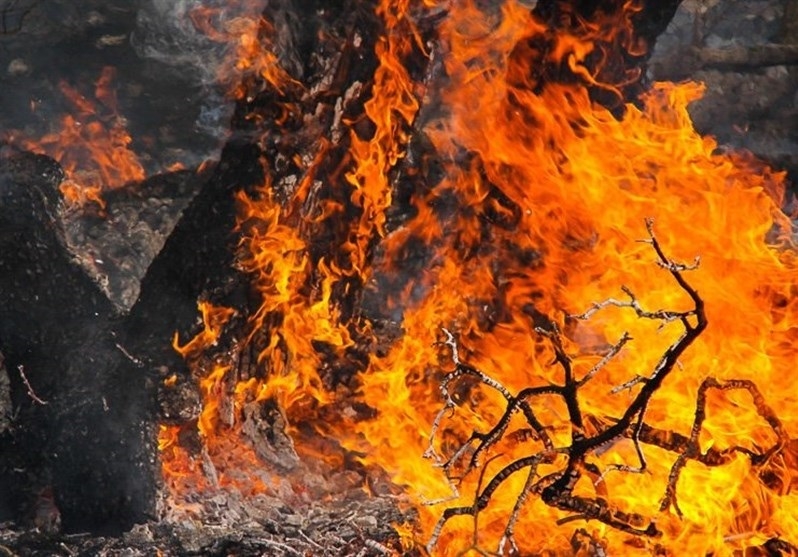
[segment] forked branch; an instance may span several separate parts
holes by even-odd
[[[644,308],[630,289],[622,288],[629,300],[610,299],[595,304],[585,312],[571,318],[586,319],[607,307],[629,308],[640,318],[681,324],[683,331],[664,352],[650,372],[637,375],[613,391],[639,387],[637,393],[616,418],[598,418],[584,413],[580,405],[580,389],[620,353],[631,338],[626,332],[582,378],[576,378],[558,328],[535,330],[551,344],[557,366],[562,370],[562,381],[557,384],[524,388],[514,394],[497,379],[461,361],[454,335],[447,331],[444,343],[451,350],[454,369],[443,378],[440,388],[445,404],[434,421],[430,444],[425,456],[436,459],[453,484],[462,478],[453,476],[456,465],[463,475],[478,472],[482,478],[486,470],[483,457],[500,441],[510,441],[518,432],[508,433],[511,421],[520,411],[526,421],[525,436],[533,450],[501,468],[483,485],[480,480],[472,505],[445,509],[427,546],[431,550],[438,540],[447,521],[456,516],[468,515],[474,517],[488,506],[494,493],[512,475],[525,471],[527,478],[508,519],[498,550],[515,547],[514,528],[522,508],[530,497],[535,496],[548,505],[570,513],[559,522],[581,519],[598,521],[625,533],[652,537],[660,534],[653,518],[618,509],[599,485],[608,473],[641,473],[647,469],[644,446],[656,446],[676,454],[661,504],[661,512],[672,508],[680,514],[675,489],[681,472],[689,459],[711,467],[726,464],[738,453],[750,458],[752,465],[761,465],[786,445],[789,439],[780,421],[752,382],[739,380],[721,382],[713,378],[706,378],[699,389],[692,428],[689,436],[657,429],[645,423],[645,415],[650,402],[668,376],[678,369],[679,358],[707,327],[704,302],[683,275],[698,267],[698,259],[691,265],[679,264],[666,256],[654,233],[652,220],[647,220],[648,242],[657,256],[657,262],[674,280],[691,301],[691,307],[684,311],[662,309],[651,311]],[[723,390],[742,389],[750,393],[757,411],[775,433],[777,443],[763,452],[736,446],[725,449],[710,448],[702,453],[698,441],[706,415],[706,392],[711,389]],[[434,440],[447,417],[454,414],[456,403],[450,393],[453,384],[465,376],[477,379],[481,385],[500,394],[504,402],[503,412],[488,431],[476,431],[447,457],[437,454]],[[535,412],[535,404],[542,396],[559,398],[568,410],[569,445],[556,446],[549,435],[551,425],[542,424]],[[615,465],[601,469],[591,460],[622,437],[633,442],[639,462],[637,466]],[[576,483],[585,475],[593,480],[597,493],[595,497],[574,494]],[[556,470],[540,477],[537,469],[544,463]]]

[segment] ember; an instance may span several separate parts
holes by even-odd
[[[141,282],[141,295],[118,326],[99,301],[98,320],[70,337],[78,346],[113,346],[113,371],[102,376],[100,393],[112,392],[116,377],[132,392],[109,399],[114,422],[134,416],[115,452],[139,458],[157,443],[163,494],[156,511],[162,520],[235,521],[244,515],[279,537],[263,539],[249,549],[287,554],[359,551],[362,555],[394,552],[613,555],[733,555],[798,553],[798,463],[796,394],[791,376],[798,351],[798,262],[786,173],[695,132],[687,107],[705,92],[699,83],[648,82],[647,57],[680,2],[621,1],[451,2],[381,0],[376,6],[355,0],[333,9],[320,2],[302,21],[290,0],[261,8],[245,1],[200,4],[185,14],[195,30],[226,53],[215,80],[236,108],[227,148]],[[12,143],[55,157],[67,173],[60,194],[68,198],[82,159],[94,161],[97,189],[144,179],[113,92],[114,70],[102,72],[91,102],[65,84],[60,89],[89,124],[78,128],[65,116],[61,135]],[[32,483],[70,529],[95,525],[73,518],[79,505],[69,474],[51,472],[43,457]],[[30,394],[44,375],[34,370],[16,379],[15,403],[48,425],[59,422],[58,380]],[[140,522],[155,512],[145,468],[136,487],[119,486],[115,508],[123,523]],[[284,506],[307,514],[321,500],[326,521],[354,509],[335,536],[303,515],[290,533],[273,515]],[[43,434],[28,446],[47,452],[63,445]],[[121,466],[91,479],[99,487],[125,475]],[[0,337],[9,363],[22,366],[19,348]],[[98,189],[79,193],[103,203],[109,196]],[[70,370],[86,363],[65,347]],[[10,296],[9,312],[26,307]]]

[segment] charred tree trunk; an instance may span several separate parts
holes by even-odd
[[[54,494],[56,506],[62,510],[64,525],[73,530],[130,524],[151,510],[155,483],[152,414],[145,392],[145,376],[117,347],[111,304],[68,254],[57,215],[61,203],[57,186],[63,176],[57,164],[44,156],[22,155],[0,161],[0,345],[11,381],[13,412],[11,430],[4,435],[0,452],[0,494],[16,516],[29,515],[46,530],[59,518],[48,501]]]
[[[321,27],[335,25],[321,18],[302,19],[297,6],[276,4],[269,15],[282,22],[279,34],[281,54],[305,83],[281,93],[265,86],[261,95],[240,103],[233,125],[240,135],[226,147],[215,172],[186,210],[141,283],[141,294],[127,316],[116,316],[111,303],[68,252],[57,214],[62,202],[57,186],[65,176],[58,165],[46,157],[22,154],[4,159],[0,168],[0,241],[0,349],[11,380],[12,428],[0,437],[0,518],[27,519],[46,530],[55,529],[58,521],[69,531],[120,530],[153,515],[159,478],[155,427],[160,418],[157,402],[161,380],[173,373],[188,377],[186,367],[172,347],[173,334],[188,338],[197,330],[197,303],[200,298],[243,310],[252,303],[245,281],[233,266],[236,250],[236,192],[243,190],[254,196],[254,186],[263,185],[263,157],[268,157],[271,175],[282,186],[307,177],[291,161],[325,147],[336,115],[335,102],[357,78],[366,81],[374,66],[355,64],[354,34],[375,37],[378,31],[370,5],[335,13],[326,10],[325,16],[335,21],[337,35],[322,36]],[[276,120],[284,109],[293,110],[294,128],[278,128]],[[342,44],[345,50],[337,64],[317,67],[315,53],[326,52],[323,62],[334,58]],[[317,98],[307,93],[314,82],[329,78],[332,71],[334,78]],[[253,129],[250,117],[265,118]],[[309,114],[315,114],[317,121],[307,129]],[[361,47],[369,55],[374,41]]]
[[[140,297],[128,316],[115,316],[113,305],[68,253],[57,212],[62,204],[57,186],[63,177],[60,167],[47,157],[24,154],[0,161],[0,241],[0,347],[11,382],[12,426],[0,440],[0,516],[26,517],[42,527],[59,512],[67,531],[99,531],[124,529],[153,515],[160,472],[157,464],[156,425],[161,417],[155,403],[161,379],[186,367],[170,344],[175,331],[186,338],[196,329],[197,300],[202,297],[234,306],[244,304],[230,299],[242,294],[233,268],[235,215],[233,191],[262,181],[257,151],[253,146],[229,145],[216,171],[193,201],[144,278]]]

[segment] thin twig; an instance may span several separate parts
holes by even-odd
[[[24,371],[23,365],[18,365],[17,368],[23,382],[27,390],[28,396],[36,403],[43,405],[47,405],[49,401],[46,401],[37,396]]]
[[[263,539],[258,542],[273,548],[278,549],[286,553],[300,557],[304,554],[288,545],[283,543],[267,539]]]

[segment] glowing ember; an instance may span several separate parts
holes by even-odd
[[[518,415],[508,422],[504,441],[486,451],[481,464],[459,480],[455,495],[439,462],[422,457],[433,452],[448,457],[475,432],[487,433],[502,417],[505,402],[497,391],[474,383],[453,394],[453,418],[435,422],[444,403],[438,386],[453,361],[442,342],[444,327],[457,337],[460,360],[499,381],[510,392],[562,383],[562,367],[550,363],[566,353],[577,376],[585,376],[627,334],[622,351],[602,365],[580,392],[586,436],[593,436],[620,417],[660,359],[685,331],[681,318],[651,320],[613,304],[582,322],[569,319],[603,300],[623,298],[623,284],[643,309],[690,312],[691,300],[655,262],[643,223],[653,217],[661,249],[676,261],[702,260],[688,280],[704,302],[709,325],[685,352],[646,406],[645,427],[690,438],[699,398],[705,399],[706,418],[697,438],[702,453],[740,447],[759,455],[774,444],[779,450],[757,466],[743,451],[716,467],[688,461],[675,485],[681,516],[671,504],[659,510],[677,454],[646,444],[647,473],[605,472],[614,467],[637,467],[640,459],[631,438],[614,438],[596,454],[574,494],[613,502],[615,513],[653,518],[660,536],[638,536],[603,522],[570,515],[534,496],[526,497],[514,530],[521,553],[571,552],[575,531],[603,544],[612,556],[638,549],[681,555],[730,554],[775,538],[798,544],[798,496],[791,489],[796,472],[795,448],[777,437],[798,432],[798,393],[792,387],[798,340],[798,263],[789,219],[781,212],[784,175],[742,155],[728,155],[693,130],[686,107],[702,93],[700,85],[656,83],[638,106],[628,104],[621,119],[591,100],[589,87],[618,92],[588,61],[600,40],[612,45],[626,39],[630,6],[602,24],[557,36],[520,5],[510,2],[488,13],[467,2],[452,5],[437,29],[447,78],[439,94],[445,108],[423,125],[444,175],[436,187],[413,194],[414,218],[393,233],[386,230],[384,215],[392,200],[388,173],[402,157],[419,102],[403,60],[417,39],[407,2],[387,2],[378,9],[386,30],[375,50],[380,63],[365,111],[376,131],[367,141],[352,135],[349,180],[352,205],[361,210],[344,246],[349,268],[309,257],[311,218],[341,218],[337,207],[310,218],[298,209],[309,185],[303,184],[287,204],[275,202],[268,181],[256,196],[240,196],[240,269],[251,276],[261,302],[249,321],[244,345],[262,343],[257,359],[267,373],[260,377],[235,377],[227,361],[200,370],[205,408],[198,427],[208,456],[217,469],[259,469],[258,459],[240,436],[243,407],[254,401],[277,400],[291,424],[310,423],[362,456],[362,463],[387,473],[419,513],[414,542],[425,545],[445,508],[466,507],[504,465],[548,448]],[[403,289],[382,294],[390,311],[401,316],[402,334],[382,354],[371,353],[355,395],[327,390],[319,376],[324,357],[341,358],[355,343],[352,334],[373,335],[369,322],[345,321],[331,293],[353,273],[366,284],[379,273],[404,276]],[[444,525],[434,551],[453,555],[473,545],[495,550],[524,485],[524,474],[508,477],[477,517],[455,517]],[[179,445],[176,430],[164,428],[161,439],[166,479],[195,477],[190,489],[204,489],[203,471]],[[570,446],[573,431],[563,399],[542,396],[530,402],[556,448]],[[205,308],[203,332],[179,351],[195,353],[214,343],[225,320]],[[322,427],[317,422],[351,396],[375,410],[373,419],[340,414]],[[534,63],[562,63],[580,80],[538,83]],[[428,265],[411,277],[402,269],[403,255],[412,242],[425,246]],[[267,60],[259,77],[279,89],[288,77],[276,68],[276,56],[261,52],[245,58]],[[752,381],[759,391],[709,389],[707,379]],[[536,330],[544,316],[564,331],[561,348]],[[381,265],[370,268],[369,242],[384,235]],[[541,462],[540,478],[558,469],[556,460]],[[535,55],[533,45],[546,43],[552,48]],[[764,406],[782,421],[775,429]],[[433,423],[438,423],[437,436],[429,452]],[[419,13],[436,7],[413,5]]]

